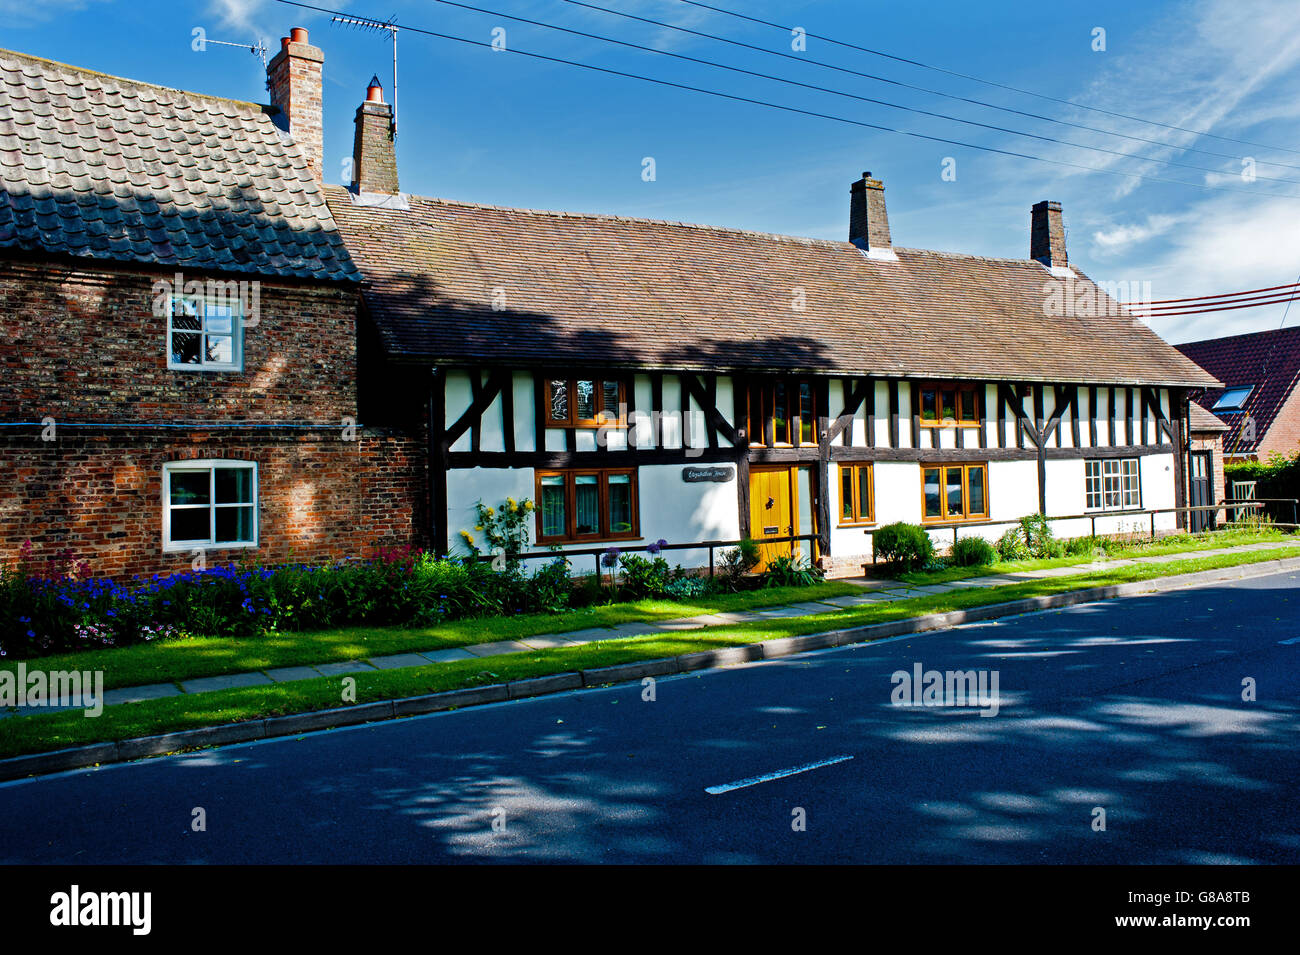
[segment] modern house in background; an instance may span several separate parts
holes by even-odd
[[[871,529],[899,519],[929,526],[941,543],[960,533],[999,537],[1007,523],[1031,512],[1059,516],[1179,507],[1188,501],[1189,392],[1220,383],[1130,316],[1067,261],[1061,205],[1045,201],[1032,208],[1028,259],[1001,259],[893,247],[881,182],[867,173],[851,184],[846,242],[605,215],[549,212],[413,196],[400,192],[390,110],[374,80],[357,111],[351,186],[321,186],[321,53],[296,29],[270,66],[272,108],[168,91],[0,52],[0,249],[8,257],[0,318],[7,333],[0,537],[9,558],[27,537],[100,554],[106,567],[172,569],[191,546],[253,549],[268,560],[354,555],[373,543],[416,542],[454,553],[475,533],[475,502],[536,501],[535,544],[564,550],[765,538],[769,556],[789,549],[777,539],[808,536],[801,548],[833,573],[857,573],[871,557]],[[187,292],[156,317],[153,284],[176,270],[263,281],[257,322]],[[1097,519],[1099,532],[1148,526],[1123,514]],[[700,547],[671,554],[689,567],[708,560]],[[42,443],[44,417],[73,424]],[[1088,533],[1090,519],[1057,524],[1061,535]],[[1156,527],[1172,531],[1183,519],[1165,513]]]
[[[1272,453],[1290,454],[1300,450],[1300,336],[1300,327],[1274,330],[1200,341],[1176,346],[1181,352],[1222,382],[1222,387],[1208,390],[1196,396],[1196,401],[1228,424],[1223,445],[1227,460],[1264,460]]]

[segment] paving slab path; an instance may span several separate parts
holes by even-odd
[[[420,666],[560,647],[570,647],[598,641],[646,635],[681,632],[731,624],[825,614],[852,607],[940,594],[975,587],[996,587],[1080,573],[1095,565],[1078,564],[1068,566],[967,578],[944,583],[909,587],[901,581],[859,578],[847,581],[862,586],[864,593],[741,611],[712,613],[662,621],[625,623],[614,627],[600,627],[434,650],[409,652],[319,664],[275,668],[108,690],[103,693],[104,706],[235,688]],[[1224,554],[1275,549],[1290,546],[1290,542],[1266,542],[1231,547],[1106,561],[1101,565],[1108,569],[1138,564],[1159,564]],[[0,708],[0,718],[26,712],[84,708],[82,699],[64,696],[57,705]]]

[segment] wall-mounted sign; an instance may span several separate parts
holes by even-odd
[[[683,480],[688,483],[702,483],[706,482],[719,483],[726,483],[732,481],[735,473],[732,466],[717,466],[711,467],[697,466],[683,468],[682,473]]]

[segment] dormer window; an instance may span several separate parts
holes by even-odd
[[[1244,410],[1245,404],[1254,390],[1254,386],[1241,386],[1227,389],[1219,398],[1212,407],[1213,412],[1239,412]]]
[[[240,303],[237,296],[208,299],[202,296],[177,296],[171,296],[168,320],[168,367],[173,370],[190,371],[242,371],[242,327]]]

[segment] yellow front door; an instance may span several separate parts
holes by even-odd
[[[798,523],[797,491],[795,481],[796,469],[787,467],[753,467],[750,472],[751,536],[760,546],[761,562],[754,570],[763,571],[775,556],[790,556],[796,550],[793,542],[763,544],[765,539],[791,537],[799,534]]]

